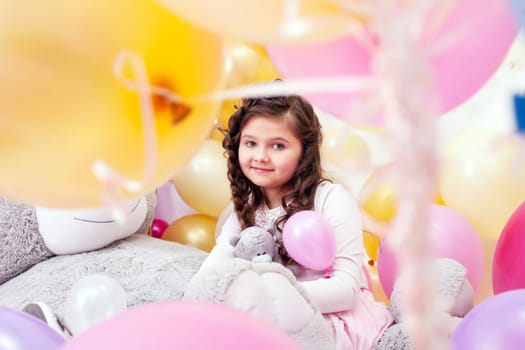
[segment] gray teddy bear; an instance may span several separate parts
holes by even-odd
[[[440,317],[439,320],[448,336],[450,336],[466,314],[474,307],[474,291],[467,277],[467,271],[465,267],[455,260],[448,258],[441,258],[435,260],[437,276],[437,305],[438,307],[436,317]],[[373,350],[412,350],[414,347],[405,329],[401,307],[401,299],[404,292],[401,281],[404,276],[402,273],[396,281],[390,299],[391,304],[390,309],[394,320],[394,324],[387,328],[379,339]]]
[[[255,262],[272,262],[275,255],[275,250],[276,244],[273,236],[265,230],[256,226],[252,226],[243,230],[239,236],[232,239],[231,244],[235,247],[233,253],[234,257],[241,258]]]

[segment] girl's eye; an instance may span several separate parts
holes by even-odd
[[[280,150],[285,149],[285,145],[281,143],[277,143],[273,145],[273,148],[277,150]]]
[[[246,147],[251,148],[255,146],[257,144],[253,141],[246,141],[245,144]]]

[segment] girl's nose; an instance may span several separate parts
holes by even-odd
[[[265,149],[262,147],[261,147],[256,150],[254,157],[255,160],[260,162],[267,161],[268,159],[267,153]]]

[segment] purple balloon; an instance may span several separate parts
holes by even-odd
[[[42,321],[24,312],[1,306],[0,307],[0,348],[4,350],[32,350],[36,349],[43,350],[57,350],[65,342],[64,338]]]
[[[505,292],[492,297],[479,304],[465,316],[452,335],[450,343],[450,350],[462,350],[469,349],[514,350],[522,349],[525,342],[525,295],[525,289],[519,289]]]

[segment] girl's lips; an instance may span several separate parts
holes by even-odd
[[[252,171],[253,170],[257,172],[269,172],[273,171],[272,169],[268,169],[255,167],[252,167]]]

